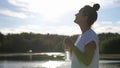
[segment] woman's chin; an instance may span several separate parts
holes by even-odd
[[[75,19],[74,22],[75,23],[77,24],[77,21]]]
[[[76,20],[74,20],[74,23],[76,23]]]

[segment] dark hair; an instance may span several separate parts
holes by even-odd
[[[82,11],[82,15],[87,16],[88,16],[88,24],[91,26],[97,19],[97,15],[98,17],[97,11],[99,10],[100,6],[99,4],[94,4],[93,7],[92,7],[88,5],[84,6],[80,11]]]

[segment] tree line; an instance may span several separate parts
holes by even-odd
[[[30,32],[32,33],[25,33],[25,32],[18,34],[9,34],[5,35],[0,32],[0,53],[25,53],[29,51],[30,50],[32,50],[32,52],[64,52],[64,46],[63,42],[65,37],[66,37],[68,36],[53,34],[37,34]],[[111,54],[115,53],[120,54],[120,34],[116,33],[100,33],[102,34],[98,34],[99,39],[100,43],[99,42],[100,53],[113,53]],[[71,37],[74,42],[75,42],[76,38],[77,40],[78,35],[74,35],[72,36]]]

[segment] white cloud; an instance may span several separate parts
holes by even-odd
[[[26,29],[22,29],[16,28],[18,29],[10,28],[4,28],[0,29],[0,30],[3,34],[14,33],[18,33],[25,32],[29,32],[31,31]]]
[[[103,33],[109,32],[116,33],[120,33],[120,27],[119,29],[120,25],[119,20],[118,23],[116,22],[107,21],[103,21],[101,22],[96,22],[93,26],[93,30],[94,28],[97,33],[100,33],[105,32]],[[116,24],[114,24],[115,22]]]
[[[87,4],[92,5],[94,4],[92,3],[100,3],[102,7],[105,6],[110,6],[108,7],[115,5],[116,5],[118,0],[110,0],[112,1],[106,0],[8,0],[9,3],[15,6],[16,6],[20,7],[21,11],[31,12],[42,16],[43,17],[39,19],[43,21],[43,20],[44,18],[44,22],[43,22],[41,23],[44,24],[44,23],[45,22],[49,22],[49,24],[45,25],[37,24],[38,25],[33,24],[35,25],[30,25],[20,26],[16,28],[6,28],[0,29],[3,33],[14,33],[27,32],[44,33],[59,34],[68,35],[79,34],[80,32],[80,31],[79,27],[75,26],[68,25],[64,26],[59,25],[55,26],[54,27],[54,23],[58,23],[59,24],[61,22],[63,23],[67,21],[60,21],[59,21],[61,17],[65,16],[66,12],[67,13],[73,11],[77,11],[83,6]],[[120,22],[120,21],[116,22],[115,23],[119,24],[119,25],[116,25],[112,23],[114,22],[106,21],[102,21],[104,22],[99,22],[94,25],[93,26],[93,27],[97,33],[108,32],[116,32],[120,33],[120,29],[119,28]],[[8,10],[4,10],[0,9],[0,13],[3,14],[10,16],[21,18],[23,18],[23,19],[28,17],[25,13],[21,12],[15,12]],[[37,19],[37,16],[33,16],[36,17]],[[66,16],[66,17],[70,17],[69,16]],[[68,18],[70,19],[72,18]]]
[[[46,34],[48,33],[53,34],[65,35],[69,35],[80,34],[79,28],[75,26],[56,26],[58,27],[54,26],[49,26],[43,25],[45,26],[41,25],[43,26],[39,25],[23,25],[25,26],[20,26],[16,28],[1,28],[0,31],[1,32],[4,34],[12,33],[16,33],[29,32],[39,33]]]
[[[103,9],[104,7],[109,8],[119,6],[120,6],[119,1],[120,0],[90,0],[89,1],[93,3],[91,4],[98,3],[102,6]]]
[[[28,17],[25,13],[19,12],[15,12],[10,10],[4,9],[0,9],[0,14],[1,14],[13,17],[22,18],[23,19]]]
[[[23,2],[19,0],[8,0],[9,3],[13,5],[18,6],[22,8],[22,7],[27,6],[26,0],[23,1],[25,2]]]
[[[79,27],[73,26],[60,26],[56,27],[48,27],[44,30],[48,29],[50,29],[44,33],[56,34],[65,35],[69,35],[80,34],[81,33],[79,29]]]
[[[106,6],[111,5],[115,5],[117,0],[110,0],[112,1],[106,0],[8,0],[9,3],[13,5],[21,7],[20,9],[22,10],[31,12],[40,14],[41,15],[42,15],[44,20],[48,20],[49,21],[57,19],[62,16],[66,13],[70,11],[74,11],[78,10],[83,6],[87,4],[92,5],[90,4],[96,3],[100,3],[102,5],[108,5]]]
[[[76,34],[81,34],[81,31],[79,27],[78,26],[78,25],[69,26],[69,25],[60,26],[56,26],[42,25],[23,25],[25,26],[21,26],[16,28],[4,28],[0,29],[0,31],[4,34],[10,33],[14,33],[29,32],[40,33],[45,34],[49,33],[52,34],[67,35],[71,35],[69,36]],[[93,25],[93,29],[94,29],[96,33],[105,33],[109,32],[114,33],[119,33],[120,35],[120,27],[119,29],[120,25],[119,20],[118,22],[115,26],[114,23],[109,21],[103,21],[101,22],[97,22]],[[119,26],[116,26],[117,25]]]
[[[20,26],[16,28],[1,28],[0,31],[1,32],[4,34],[12,33],[16,33],[29,32],[33,32],[35,30],[39,28],[39,26],[37,25],[23,25],[25,26]]]

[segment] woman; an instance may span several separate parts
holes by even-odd
[[[82,32],[82,35],[78,37],[78,38],[75,44],[72,41],[69,37],[64,40],[66,41],[64,41],[66,46],[68,46],[72,51],[72,62],[71,66],[72,64],[71,68],[98,68],[99,60],[99,49],[98,42],[98,38],[96,34],[91,28],[91,27],[97,19],[97,12],[100,7],[100,5],[98,4],[94,4],[94,6],[92,7],[88,5],[87,5],[80,9],[79,13],[78,13],[74,16],[76,16],[76,20],[75,18],[74,22],[79,25]]]

